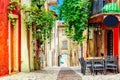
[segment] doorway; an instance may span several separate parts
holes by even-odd
[[[18,42],[19,44],[18,40],[19,42],[18,36],[19,38],[18,34],[19,30],[18,32],[18,20],[16,17],[15,20],[16,23],[15,27],[16,25],[15,29],[9,21],[8,35],[9,34],[8,38],[9,44],[9,74],[13,74],[19,72],[19,55],[18,51],[20,50],[18,50],[19,46]],[[13,17],[16,15],[12,15]]]
[[[99,31],[95,31],[94,33],[95,37],[95,42],[94,47],[95,45],[95,50],[94,57],[100,57],[101,55],[102,43],[102,33],[99,33]]]
[[[107,56],[112,56],[113,54],[113,31],[112,30],[108,30],[107,33]]]
[[[60,58],[60,66],[65,67],[69,66],[68,65],[68,55],[66,54],[62,54]]]

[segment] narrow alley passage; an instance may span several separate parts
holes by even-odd
[[[82,80],[80,76],[80,74],[79,76],[76,72],[69,68],[61,68],[61,69],[58,75],[57,80]]]

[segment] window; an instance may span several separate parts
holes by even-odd
[[[67,41],[62,41],[62,49],[68,49]]]

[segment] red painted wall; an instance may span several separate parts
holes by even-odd
[[[9,74],[8,73],[8,40],[7,42],[8,38],[8,13],[7,15],[8,11],[7,9],[8,9],[9,0],[0,0],[0,76],[3,75]]]
[[[114,50],[113,54],[114,52],[114,56],[118,56],[118,40],[119,34],[119,30],[118,26],[113,29],[114,31],[113,30],[114,33],[113,34],[114,38],[113,36],[114,43],[113,50],[114,48],[113,52]]]
[[[8,74],[9,70],[9,61],[8,58],[9,60],[8,53],[8,40],[7,42],[8,38],[8,7],[10,0],[0,0],[0,76]],[[19,27],[18,25],[19,29],[19,33],[18,36],[19,42],[18,40],[19,44],[18,42],[19,48],[18,46],[19,50],[18,48],[19,60],[18,64],[19,62],[19,69],[20,71],[21,59],[20,61],[21,55],[20,57],[21,53],[20,55],[21,51],[21,42],[20,44],[21,40],[20,42],[21,38],[21,23],[20,25],[21,21],[20,18],[21,16],[19,11],[16,11],[12,13],[19,15],[18,16],[19,18],[18,19]]]

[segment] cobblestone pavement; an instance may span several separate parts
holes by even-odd
[[[61,68],[61,70],[60,70],[58,75],[57,80],[82,80],[80,76],[81,75],[76,74],[76,72],[69,68]]]
[[[32,72],[26,73],[22,72],[9,76],[1,77],[0,80],[56,80],[57,78],[57,76],[59,72],[60,68],[58,67],[53,67],[51,68],[45,68],[45,69]]]
[[[51,68],[45,68],[45,69],[32,72],[27,73],[21,72],[10,76],[10,75],[8,76],[0,77],[0,80],[120,80],[120,73],[118,74],[113,73],[109,72],[105,75],[100,74],[100,73],[96,75],[94,75],[94,76],[90,74],[89,70],[88,69],[86,75],[81,74],[81,72],[80,67],[75,67],[65,68],[57,67],[53,67]],[[60,71],[60,75],[59,73]]]
[[[87,70],[86,75],[81,74],[81,72],[80,67],[73,67],[72,69],[81,76],[82,80],[120,80],[120,73],[117,73],[117,74],[113,72],[107,72],[107,74],[106,75],[99,73],[98,74],[93,76],[93,74],[92,76],[89,70]]]

